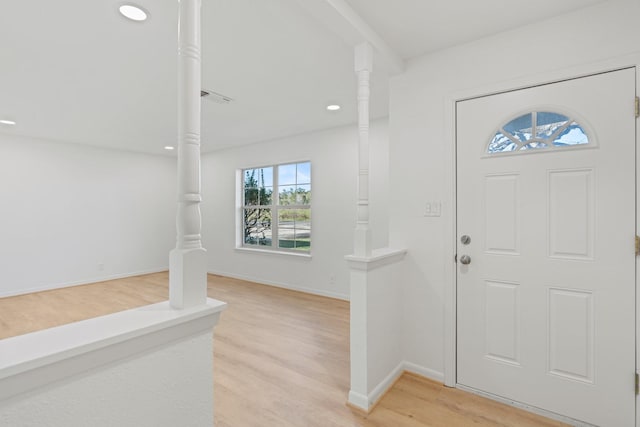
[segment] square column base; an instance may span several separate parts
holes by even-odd
[[[181,309],[206,304],[207,296],[206,250],[204,248],[190,249],[180,249],[176,248],[170,252],[170,261],[169,284],[170,295],[169,298],[171,307]]]

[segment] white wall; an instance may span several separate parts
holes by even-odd
[[[404,264],[403,306],[404,310],[403,335],[405,361],[437,377],[442,374],[445,362],[443,357],[445,289],[447,274],[453,261],[453,254],[444,249],[451,244],[452,192],[445,187],[453,173],[452,154],[452,132],[453,120],[450,100],[461,94],[479,95],[491,90],[507,90],[525,82],[533,83],[566,76],[568,72],[587,72],[597,67],[591,64],[640,51],[640,28],[636,22],[640,14],[640,5],[637,1],[624,0],[610,2],[513,31],[442,51],[410,61],[406,72],[392,79],[390,115],[390,246],[409,249]],[[443,201],[442,218],[423,217],[426,201]],[[622,59],[614,63],[625,63],[636,59]]]
[[[93,370],[40,389],[7,402],[0,402],[0,422],[6,426],[36,427],[41,426],[62,427],[81,426],[147,426],[151,427],[196,426],[212,425],[213,417],[213,376],[211,360],[213,332],[209,331],[198,336],[157,348],[145,354]]]
[[[0,212],[0,269],[2,276],[0,283],[0,297],[8,295],[168,269],[168,252],[175,244],[175,186],[176,162],[174,158],[133,153],[3,135],[0,139],[0,175],[2,208]]]
[[[208,254],[208,268],[210,272],[345,299],[349,297],[349,272],[343,256],[352,253],[356,214],[357,148],[358,140],[356,124],[343,127],[207,154],[203,155],[203,235]],[[307,160],[312,162],[312,259],[278,254],[252,253],[236,250],[236,171],[243,168]],[[371,149],[371,218],[374,247],[386,247],[388,231],[388,199],[387,162],[388,144],[386,119],[372,122],[370,139]]]

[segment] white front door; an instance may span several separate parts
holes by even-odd
[[[599,426],[634,426],[635,411],[635,114],[635,68],[617,71],[457,102],[457,381],[460,385]]]

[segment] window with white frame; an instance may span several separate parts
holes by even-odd
[[[273,165],[242,170],[242,203],[240,223],[243,247],[303,253],[310,253],[311,247],[311,162],[304,162]]]

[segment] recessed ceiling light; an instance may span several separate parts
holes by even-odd
[[[148,16],[147,12],[138,6],[133,5],[129,4],[124,4],[119,7],[120,13],[127,18],[136,21],[142,21],[146,20]]]
[[[166,150],[170,150],[168,151],[173,150],[174,150],[175,147],[173,146],[165,146],[164,149]]]
[[[329,111],[336,111],[340,110],[341,106],[336,104],[331,104],[326,107],[326,109]]]
[[[11,126],[16,125],[16,122],[12,120],[10,120],[2,119],[4,120],[0,120],[0,124],[9,125]]]

